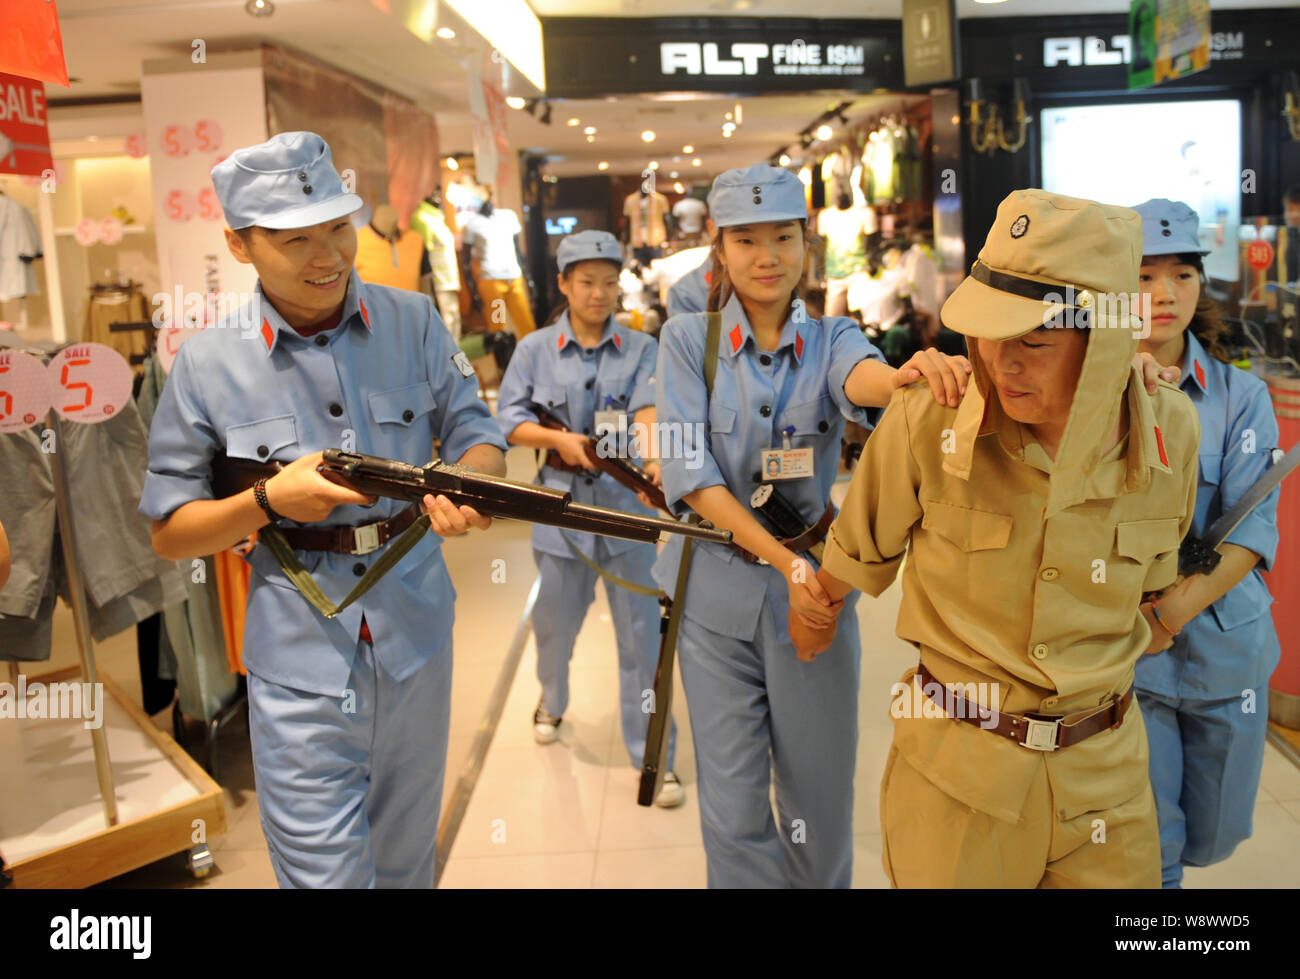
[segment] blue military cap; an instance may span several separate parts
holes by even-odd
[[[285,229],[307,227],[351,214],[364,206],[361,198],[347,191],[333,164],[330,148],[320,135],[310,132],[288,132],[279,134],[261,144],[236,150],[212,169],[211,176],[230,228],[234,230],[257,226],[273,229]]]
[[[719,228],[753,223],[807,219],[808,215],[804,186],[794,174],[787,170],[766,165],[755,165],[747,168],[726,171],[715,179],[708,201],[711,216]]]
[[[609,232],[594,230],[586,230],[566,236],[557,248],[557,264],[561,275],[570,265],[587,260],[603,260],[612,262],[622,267],[623,257],[620,242]]]
[[[1154,256],[1186,253],[1209,254],[1210,249],[1202,247],[1198,237],[1198,214],[1187,204],[1166,199],[1151,199],[1132,208],[1141,215],[1143,224],[1143,255]]]

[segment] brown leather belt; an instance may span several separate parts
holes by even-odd
[[[413,524],[420,514],[419,505],[412,504],[407,508],[389,520],[364,525],[321,528],[281,528],[281,532],[290,546],[296,550],[323,551],[360,555],[376,550],[398,536]]]
[[[1132,698],[1132,686],[1120,697],[1098,707],[1068,715],[1056,716],[1034,713],[1019,715],[993,710],[991,719],[996,719],[996,725],[990,726],[980,715],[978,705],[969,705],[960,695],[945,686],[920,663],[917,672],[924,694],[942,708],[948,716],[964,721],[996,734],[1013,739],[1018,744],[1031,750],[1050,751],[1074,745],[1104,730],[1117,728],[1122,722]],[[938,684],[942,691],[937,699],[927,687],[931,683]],[[948,713],[949,702],[956,714]]]
[[[556,450],[548,450],[543,464],[562,472],[580,474],[593,479],[605,475],[600,469],[588,469],[584,467],[566,463]]]
[[[825,539],[836,514],[833,504],[828,503],[827,508],[817,523],[795,538],[779,539],[782,544],[796,555],[807,551]],[[737,544],[731,542],[728,546],[748,562],[754,564],[762,563],[760,558]]]

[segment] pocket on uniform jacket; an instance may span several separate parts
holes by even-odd
[[[733,409],[721,404],[712,403],[709,410],[709,425],[712,433],[725,434],[733,431],[738,413]]]
[[[563,386],[551,384],[547,385],[539,384],[534,386],[532,397],[532,402],[540,408],[549,410],[563,407],[567,400],[567,391]]]
[[[790,406],[784,412],[782,418],[786,426],[793,426],[795,436],[814,436],[829,432],[833,424],[833,418],[837,410],[832,398],[827,395],[813,400]]]
[[[1179,533],[1179,521],[1176,517],[1150,520],[1119,522],[1116,529],[1116,552],[1122,557],[1148,567],[1142,587],[1143,592],[1167,587],[1176,579],[1177,571],[1178,550],[1181,540]]]
[[[1256,574],[1252,573],[1211,605],[1212,614],[1221,631],[1227,632],[1252,622],[1269,612],[1273,599],[1267,588],[1262,583]]]
[[[1005,548],[1008,543],[1013,523],[1012,516],[936,501],[925,501],[922,529],[934,531],[965,552]]]
[[[376,422],[397,424],[409,426],[419,417],[433,410],[436,406],[436,402],[427,383],[420,383],[369,395],[368,399],[372,416]]]
[[[1201,482],[1211,485],[1218,485],[1221,479],[1222,453],[1207,453],[1201,452],[1199,456],[1199,477]]]
[[[280,451],[296,445],[298,441],[295,415],[288,414],[228,427],[226,431],[226,452],[229,457],[264,461],[268,461]],[[297,456],[293,453],[287,453],[290,461]]]

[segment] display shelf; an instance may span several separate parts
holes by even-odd
[[[99,673],[105,692],[101,716],[110,747],[119,823],[107,827],[92,757],[90,738],[82,719],[8,719],[0,725],[0,846],[15,888],[79,888],[95,884],[180,852],[189,852],[191,869],[200,877],[212,863],[207,847],[227,830],[222,789],[107,676]],[[74,667],[26,679],[29,689],[33,683],[81,682],[81,669]]]

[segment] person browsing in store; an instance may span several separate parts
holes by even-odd
[[[1174,584],[1180,542],[1194,520],[1199,425],[1192,405],[1173,385],[1154,381],[1159,367],[1148,355],[1134,361],[1142,324],[1132,310],[1142,248],[1142,221],[1136,211],[1024,189],[1004,199],[973,270],[942,307],[943,322],[967,337],[975,374],[959,407],[940,405],[919,385],[898,392],[868,441],[829,537],[818,579],[831,600],[847,602],[856,588],[877,597],[893,582],[907,552],[897,634],[918,648],[921,662],[893,688],[894,735],[881,788],[884,869],[896,887],[1158,887],[1160,854],[1142,714],[1132,702],[1133,673],[1159,626],[1141,606],[1144,594]],[[834,655],[833,628],[819,635],[792,617],[791,631],[801,651]]]
[[[924,377],[932,399],[956,406],[967,383],[969,363],[926,350],[898,371],[890,367],[849,318],[811,319],[798,295],[808,249],[808,218],[803,185],[789,171],[762,165],[722,173],[715,181],[708,203],[715,225],[708,312],[672,317],[661,334],[656,396],[659,425],[698,443],[698,453],[675,452],[662,445],[664,491],[669,502],[733,533],[735,546],[704,544],[694,548],[683,595],[675,589],[683,548],[669,543],[655,565],[655,580],[682,605],[678,646],[697,759],[702,827],[711,887],[848,887],[851,882],[853,781],[857,734],[859,640],[851,604],[834,609],[805,554],[825,532],[845,417],[867,423],[868,408],[886,405],[896,387]],[[775,452],[783,453],[775,486],[813,532],[799,554],[786,547],[749,503]],[[846,621],[832,651],[814,662],[799,662],[787,628],[790,613],[821,626],[837,614]],[[717,314],[717,357],[708,357],[710,314]],[[778,813],[774,820],[769,793],[774,782]]]
[[[253,762],[262,827],[281,887],[431,887],[449,724],[454,595],[439,541],[491,523],[472,509],[427,495],[418,507],[362,495],[328,481],[316,471],[324,448],[341,447],[422,466],[437,439],[444,459],[493,475],[504,475],[504,441],[479,395],[474,373],[425,295],[362,282],[354,270],[357,234],[349,217],[363,202],[346,191],[324,140],[312,132],[290,132],[235,151],[211,170],[227,222],[226,243],[235,259],[253,266],[259,279],[248,304],[181,346],[151,425],[148,472],[139,509],[153,519],[153,547],[164,558],[186,561],[223,550],[267,525],[275,525],[300,565],[335,602],[363,581],[370,587],[357,602],[329,618],[296,589],[293,562],[280,563],[263,541],[252,549],[244,644]],[[248,491],[215,500],[210,471],[218,454],[261,462],[281,461],[285,468]],[[370,570],[397,538],[413,546],[388,573],[377,577]],[[437,535],[423,536],[423,514]]]
[[[615,446],[618,430],[643,431],[654,425],[657,342],[646,334],[619,326],[613,318],[618,302],[623,249],[612,233],[590,230],[565,236],[557,249],[558,287],[566,300],[544,328],[521,339],[499,388],[498,421],[509,442],[547,452],[540,474],[543,485],[570,492],[574,501],[648,515],[650,501],[595,468],[584,453],[592,435]],[[569,663],[598,579],[603,577],[614,624],[619,663],[620,713],[624,743],[633,768],[642,767],[648,719],[643,710],[643,691],[653,688],[658,655],[659,610],[651,572],[656,556],[655,544],[613,539],[537,525],[533,531],[534,556],[540,572],[539,592],[532,619],[537,645],[541,697],[533,717],[535,741],[546,744],[554,742],[569,700]],[[665,808],[680,805],[685,793],[671,767],[676,732],[671,733],[667,769],[656,804]],[[656,483],[660,480],[656,461],[635,457]],[[538,424],[541,411],[568,428],[562,432]],[[631,440],[628,447],[648,451],[640,440]]]
[[[1135,689],[1146,723],[1150,748],[1150,773],[1160,826],[1163,887],[1179,887],[1185,866],[1205,866],[1226,859],[1252,832],[1252,816],[1261,775],[1268,719],[1268,682],[1282,655],[1270,608],[1272,598],[1260,572],[1271,568],[1278,545],[1278,488],[1246,516],[1218,549],[1223,556],[1213,571],[1184,578],[1145,610],[1155,619],[1149,653],[1137,663]],[[1196,213],[1185,203],[1155,198],[1135,207],[1144,222],[1140,289],[1149,299],[1149,333],[1140,345],[1162,364],[1182,367],[1182,389],[1194,403],[1201,427],[1198,488],[1191,532],[1199,537],[1267,472],[1280,434],[1265,382],[1231,365],[1222,341],[1227,331],[1215,302],[1203,293],[1204,270]]]

